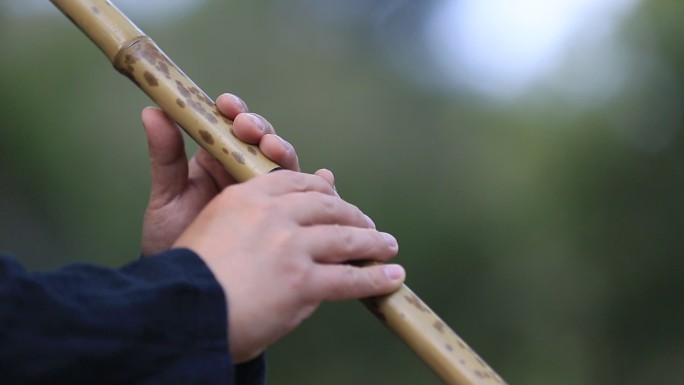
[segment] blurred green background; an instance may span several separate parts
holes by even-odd
[[[684,45],[684,3],[669,0],[541,1],[406,0],[175,1],[116,1],[211,97],[228,90],[243,97],[252,110],[266,116],[297,149],[304,170],[333,169],[340,194],[366,211],[382,229],[396,235],[402,248],[397,260],[408,269],[408,284],[511,384],[684,384],[684,146],[683,129]],[[149,188],[145,139],[139,120],[140,110],[151,102],[112,68],[102,53],[46,1],[1,0],[0,5],[0,251],[14,253],[30,269],[52,269],[77,260],[117,267],[137,257],[141,219]],[[270,384],[439,384],[438,380],[357,302],[328,304],[270,351]]]

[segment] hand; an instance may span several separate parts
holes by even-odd
[[[373,222],[356,207],[340,199],[332,186],[333,177],[329,171],[322,170],[315,175],[285,171],[274,172],[227,188],[211,201],[173,246],[184,247],[195,251],[212,271],[225,291],[228,303],[230,353],[237,364],[255,357],[310,316],[322,301],[351,299],[387,294],[399,288],[406,274],[400,266],[377,264],[359,267],[348,262],[372,261],[385,262],[395,256],[398,250],[397,242],[391,235],[376,231]]]
[[[145,214],[142,232],[142,255],[151,255],[168,249],[211,199],[227,186],[236,182],[214,158],[201,148],[188,163],[184,147],[183,139],[178,127],[161,110],[154,108],[146,108],[142,114],[143,123],[148,139],[152,185],[149,202]],[[246,105],[242,100],[232,94],[223,94],[217,98],[216,103],[219,110],[229,119],[234,120],[233,131],[239,139],[252,144],[258,144],[263,154],[286,169],[299,171],[297,155],[292,146],[277,136],[271,124],[264,118],[256,114],[250,114]]]

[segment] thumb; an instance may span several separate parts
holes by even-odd
[[[163,206],[182,192],[188,181],[188,163],[182,136],[176,124],[170,120],[164,112],[156,108],[148,107],[142,111],[142,121],[148,141],[150,168],[152,181],[150,201],[151,205]]]

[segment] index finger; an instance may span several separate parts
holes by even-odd
[[[259,176],[253,179],[253,183],[261,185],[260,191],[272,196],[282,195],[286,194],[302,192],[317,192],[332,196],[336,196],[336,192],[333,188],[326,180],[321,177],[316,175],[281,169],[268,174]]]

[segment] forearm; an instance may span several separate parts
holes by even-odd
[[[113,270],[85,265],[74,265],[52,273],[28,274],[10,259],[2,258],[0,270],[0,345],[0,383],[140,383],[161,382],[167,378],[172,383],[232,384],[234,370],[228,354],[226,301],[221,288],[203,262],[192,251],[174,250],[157,256],[132,263],[120,269]]]

